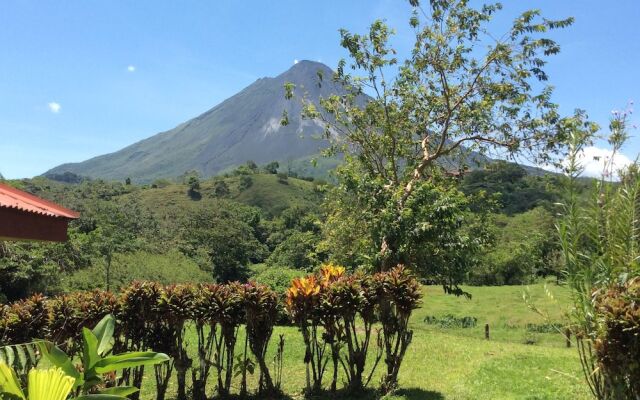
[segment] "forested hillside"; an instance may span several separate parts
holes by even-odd
[[[323,202],[336,201],[332,193],[333,185],[321,180],[290,176],[273,163],[259,167],[250,162],[225,175],[203,180],[193,170],[174,180],[157,180],[148,185],[77,178],[74,183],[63,183],[44,178],[9,181],[12,185],[81,212],[81,218],[71,224],[69,242],[59,244],[3,242],[1,249],[0,268],[5,279],[0,283],[0,296],[3,300],[20,298],[35,292],[54,293],[67,290],[97,288],[117,288],[135,279],[157,280],[164,283],[215,280],[224,281],[254,277],[281,288],[287,285],[291,277],[312,270],[326,260],[337,260],[353,268],[369,265],[365,252],[358,253],[361,245],[341,236],[335,225],[346,221],[327,220]],[[442,177],[444,183],[458,194],[459,207],[451,217],[470,222],[455,235],[478,243],[477,248],[465,250],[471,262],[462,281],[472,284],[514,284],[532,282],[541,276],[556,275],[559,270],[554,228],[554,203],[558,201],[558,175],[532,176],[516,165],[500,162],[468,173],[462,178]],[[359,230],[354,225],[350,235]]]

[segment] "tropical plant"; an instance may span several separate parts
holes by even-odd
[[[217,390],[219,395],[224,397],[229,395],[234,371],[234,357],[239,327],[243,320],[243,306],[240,285],[235,283],[220,286],[220,290],[211,293],[210,299],[212,308],[214,311],[213,320],[216,321],[220,329],[215,331],[214,342],[215,351],[214,352],[213,364],[216,369],[217,375]]]
[[[125,396],[139,390],[138,388],[127,386],[105,388],[105,374],[112,373],[119,370],[146,365],[156,365],[168,361],[169,357],[163,353],[149,352],[130,352],[113,355],[109,355],[112,348],[112,342],[115,325],[115,318],[111,315],[107,315],[91,330],[87,328],[82,328],[82,347],[81,368],[77,369],[73,363],[72,359],[53,343],[45,341],[38,341],[39,349],[51,364],[57,367],[74,380],[72,387],[83,394],[93,393]]]
[[[134,282],[126,287],[120,297],[121,308],[118,316],[122,324],[123,340],[117,350],[141,351],[147,348],[152,348],[162,352],[170,354],[173,352],[174,330],[162,319],[158,310],[158,303],[163,290],[162,286],[156,283],[148,282]],[[174,360],[172,359],[165,363],[154,365],[154,374],[156,382],[156,400],[163,400],[174,368]],[[141,386],[144,375],[144,365],[123,370],[121,381],[137,387]],[[135,399],[139,393],[134,393],[131,397]]]
[[[336,360],[340,362],[345,375],[348,390],[352,392],[361,391],[369,382],[382,355],[380,347],[368,378],[364,377],[366,362],[372,337],[373,325],[377,318],[376,311],[378,301],[376,289],[371,278],[361,274],[351,275],[344,275],[344,268],[326,264],[321,270],[323,284],[321,309],[323,325],[325,329],[325,339],[331,345],[334,368],[331,389],[335,391],[337,376],[337,365]]]
[[[381,389],[385,393],[395,390],[398,385],[398,374],[407,349],[412,340],[413,331],[409,329],[409,319],[414,309],[419,307],[422,295],[419,283],[403,266],[398,266],[388,272],[378,274],[375,278],[380,291],[380,299],[379,304],[385,354],[386,373],[383,378]]]
[[[22,389],[20,382],[15,373],[8,365],[0,362],[0,399],[21,400],[66,400],[72,392],[74,383],[74,379],[66,374],[58,368],[43,370],[32,369],[28,375],[28,379],[27,396]],[[100,396],[82,396],[81,398],[98,400]],[[113,397],[115,399],[124,397]]]
[[[322,390],[322,381],[328,360],[326,356],[326,343],[322,340],[320,315],[318,311],[321,298],[321,287],[315,275],[293,279],[290,287],[287,291],[285,303],[287,311],[293,321],[301,331],[305,348],[304,362],[306,367],[306,393],[317,393]]]
[[[246,335],[250,348],[260,369],[259,389],[259,393],[263,395],[270,396],[276,394],[276,388],[269,370],[266,360],[267,349],[278,317],[278,295],[267,286],[258,284],[254,282],[250,282],[241,286],[245,317]]]
[[[593,395],[599,399],[629,399],[639,397],[636,383],[639,379],[637,365],[638,353],[637,338],[634,333],[638,331],[637,306],[637,280],[640,275],[640,225],[638,221],[640,201],[640,177],[637,164],[621,171],[614,170],[614,158],[628,137],[627,124],[629,113],[615,111],[611,120],[608,140],[613,153],[605,163],[602,179],[596,183],[587,204],[582,204],[578,195],[577,179],[585,169],[581,163],[582,151],[591,139],[596,127],[579,119],[564,128],[569,132],[570,149],[566,171],[566,199],[563,205],[563,216],[558,225],[558,229],[565,268],[565,279],[571,290],[573,309],[569,316],[585,378]],[[613,181],[616,171],[620,178],[619,184]]]
[[[186,284],[165,286],[158,300],[157,309],[160,316],[173,331],[172,337],[174,341],[171,346],[173,350],[170,354],[173,359],[176,372],[178,386],[177,390],[178,392],[177,396],[178,400],[187,400],[187,383],[186,379],[187,373],[192,364],[192,359],[189,357],[185,340],[186,330],[186,323],[193,318],[194,305],[196,294],[193,286]]]

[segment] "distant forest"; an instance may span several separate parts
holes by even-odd
[[[332,184],[324,180],[297,177],[294,173],[282,172],[277,162],[262,166],[248,163],[225,175],[203,180],[193,170],[174,180],[162,179],[146,185],[83,178],[69,173],[51,179],[42,177],[6,181],[11,185],[47,199],[58,202],[81,213],[80,219],[71,223],[68,242],[56,244],[28,242],[0,242],[0,300],[4,302],[21,298],[36,292],[50,294],[81,289],[106,288],[114,290],[134,280],[155,280],[163,283],[242,280],[255,279],[282,291],[292,278],[313,270],[325,261],[337,261],[352,269],[369,267],[366,256],[353,242],[338,242],[334,221],[329,218],[324,204],[331,199]],[[496,285],[529,283],[548,276],[559,276],[560,266],[554,223],[555,205],[559,200],[559,175],[533,176],[517,164],[496,161],[484,168],[466,172],[463,177],[442,175],[442,181],[466,199],[455,215],[461,225],[459,235],[478,242],[478,246],[464,255],[470,264],[460,282],[476,285]],[[435,276],[421,274],[425,282],[438,282]]]

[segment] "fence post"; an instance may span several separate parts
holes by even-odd
[[[489,325],[487,322],[485,325],[485,339],[488,340],[490,339],[490,330]]]
[[[565,332],[566,342],[566,347],[569,348],[571,347],[571,332],[570,328],[566,328]]]

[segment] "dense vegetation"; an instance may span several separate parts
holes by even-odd
[[[70,241],[59,244],[2,242],[0,268],[5,278],[0,283],[0,298],[15,300],[37,292],[49,294],[80,289],[110,288],[117,289],[136,279],[171,283],[245,279],[252,275],[284,288],[296,273],[290,270],[310,271],[328,259],[356,268],[369,265],[362,247],[330,227],[351,222],[327,217],[322,202],[331,185],[323,181],[278,176],[274,165],[245,169],[206,181],[188,173],[178,181],[164,180],[146,186],[86,179],[76,183],[64,183],[42,178],[9,181],[13,185],[81,212],[81,218],[71,223]],[[465,233],[473,222],[484,239],[474,258],[474,266],[462,281],[474,284],[515,284],[535,281],[538,276],[557,275],[556,249],[553,239],[553,204],[557,195],[554,176],[530,176],[519,166],[500,162],[483,169],[471,171],[462,180],[450,179],[448,185],[462,205],[442,222],[460,224],[459,218],[466,218]],[[427,211],[442,218],[444,210]],[[520,202],[523,197],[542,201]],[[439,226],[435,233],[441,233],[447,226]],[[446,202],[453,199],[449,193]]]
[[[283,297],[265,285],[254,283],[160,285],[154,282],[135,282],[123,288],[119,294],[100,290],[61,295],[50,298],[36,295],[0,308],[0,364],[13,365],[24,378],[43,354],[75,380],[77,387],[83,383],[82,394],[94,393],[94,387],[104,388],[106,383],[100,373],[124,368],[121,381],[138,388],[143,384],[144,365],[155,365],[156,399],[165,399],[168,381],[176,374],[178,400],[206,400],[210,391],[207,387],[210,373],[215,369],[217,377],[216,393],[223,397],[230,395],[232,379],[242,374],[241,396],[247,395],[247,374],[257,365],[259,372],[258,396],[277,396],[281,391],[284,338],[278,344],[279,363],[271,371],[266,356],[280,310],[285,307],[292,321],[300,327],[308,355],[302,361],[313,369],[313,386],[307,385],[307,393],[323,394],[322,376],[330,358],[333,363],[332,393],[337,391],[338,370],[348,380],[348,393],[360,393],[369,383],[384,353],[387,368],[380,389],[384,394],[397,387],[399,371],[413,332],[408,325],[410,316],[421,300],[421,289],[416,279],[401,267],[374,276],[347,273],[343,267],[324,265],[319,273],[292,280],[283,305]],[[194,344],[184,340],[189,326],[197,332],[197,356],[193,357]],[[67,368],[76,356],[83,359],[82,378],[73,367]],[[243,352],[236,355],[236,344],[243,325],[245,342]],[[112,348],[131,352],[129,358],[142,362],[137,363],[125,360],[127,353],[105,357]],[[365,375],[365,367],[370,345],[377,348],[375,362],[370,362]],[[383,328],[377,331],[377,340],[372,341],[373,324],[379,320]],[[5,379],[0,374],[0,393],[6,393]],[[138,353],[149,348],[160,350],[164,354]],[[116,369],[102,366],[113,364],[116,359]],[[319,326],[324,328],[325,334],[319,335]],[[330,346],[331,356],[324,351]],[[40,354],[33,349],[39,345]],[[92,333],[88,330],[97,323]],[[188,372],[192,379],[188,385]]]

